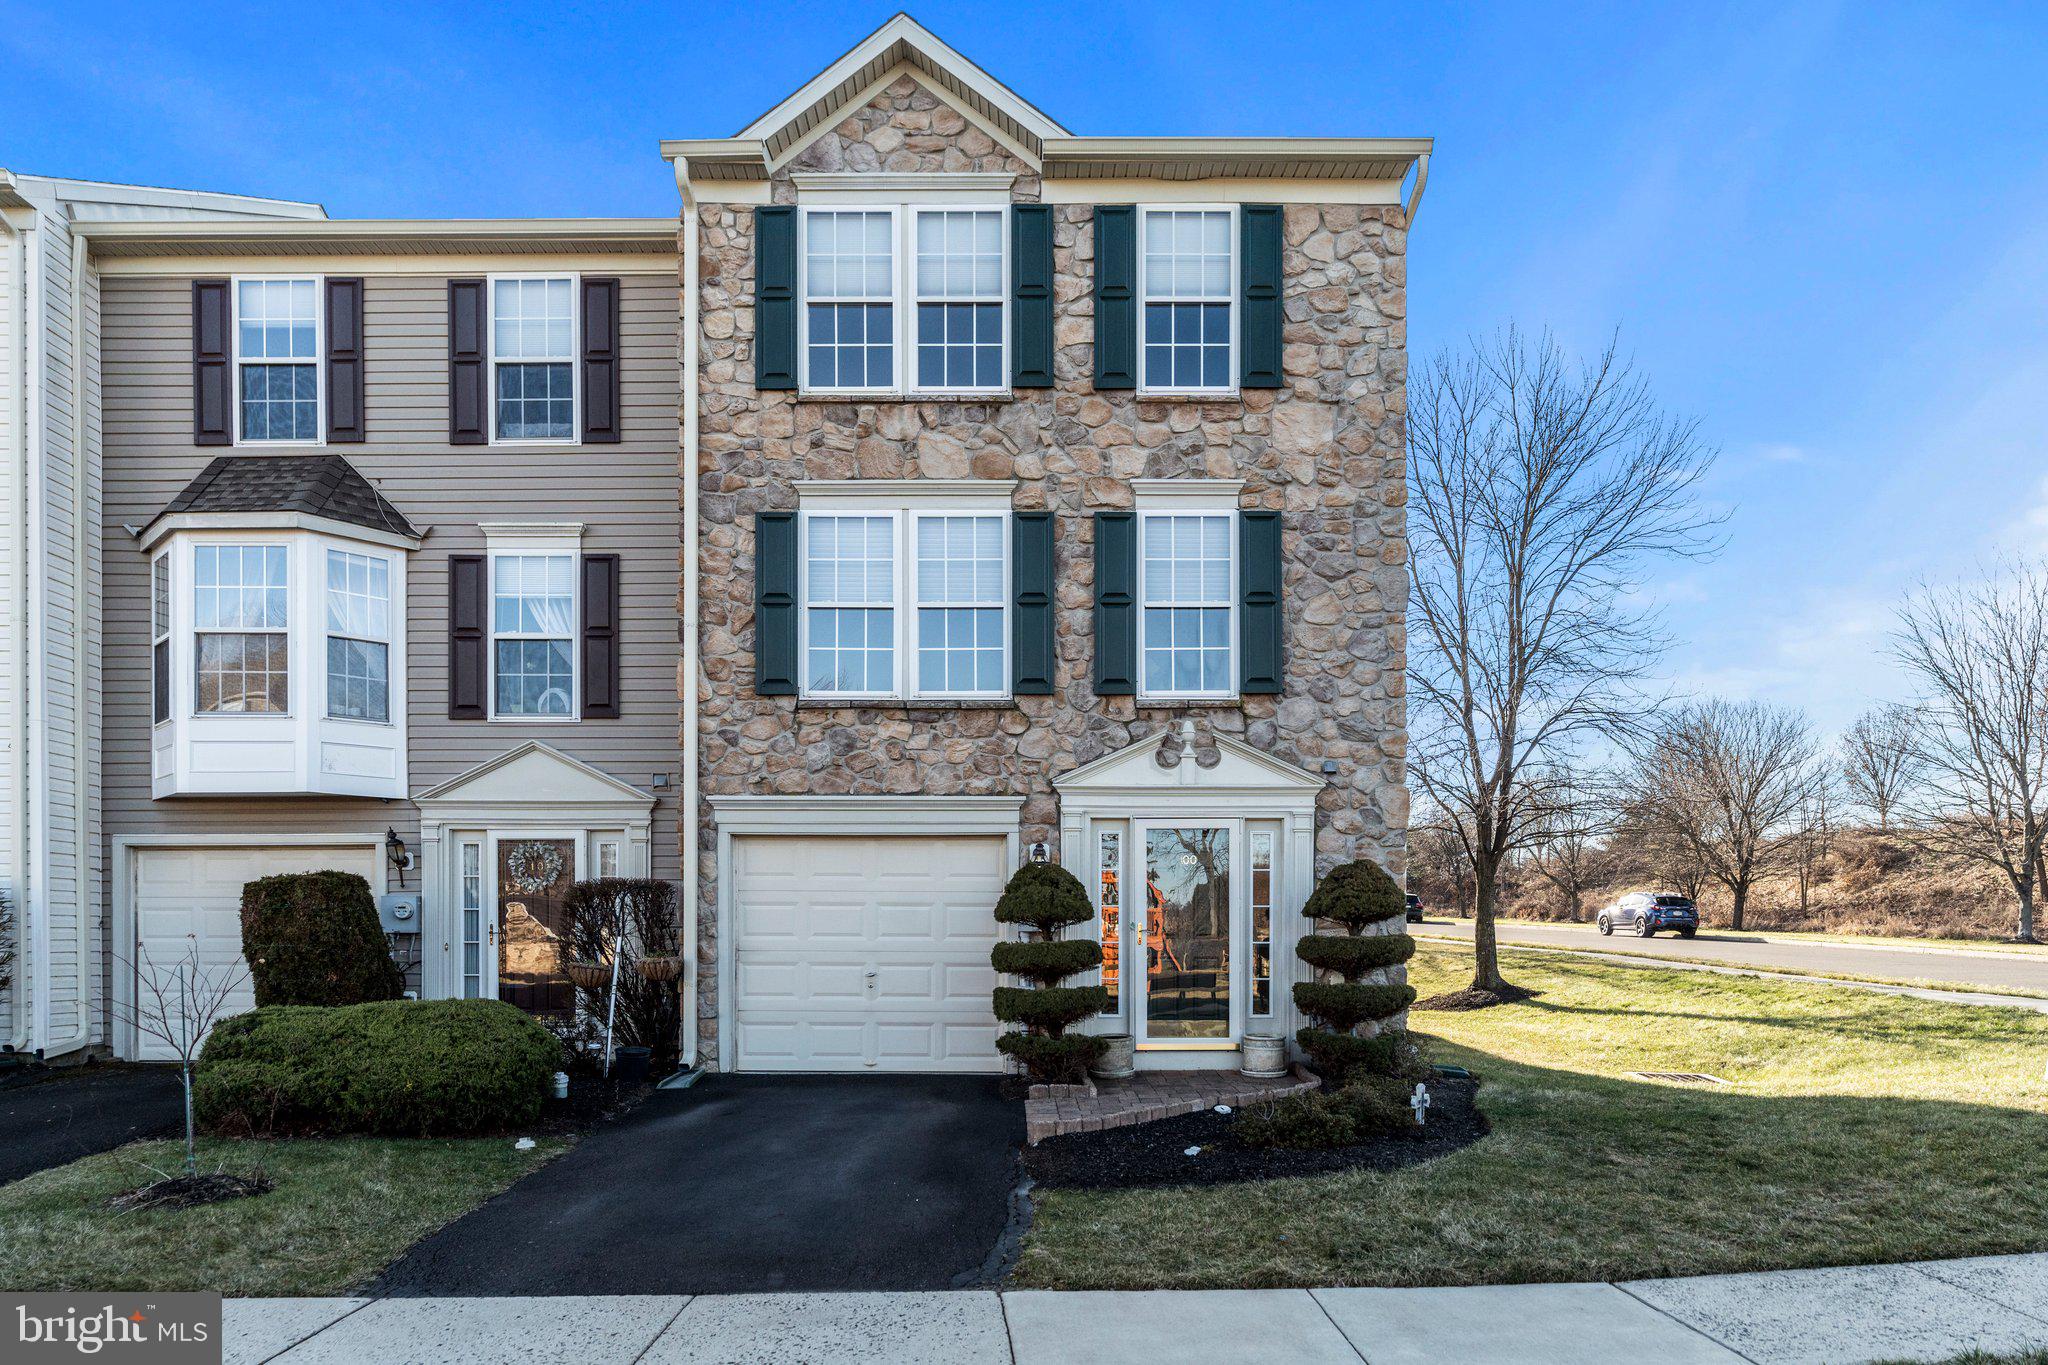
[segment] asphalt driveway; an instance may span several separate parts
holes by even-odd
[[[626,1118],[605,1127],[487,1204],[416,1245],[372,1285],[373,1294],[454,1296],[669,1294],[946,1289],[984,1282],[1007,1223],[1024,1128],[1022,1103],[1001,1098],[996,1077],[759,1077],[711,1076],[687,1091],[657,1092]]]
[[[182,1085],[174,1068],[94,1065],[58,1072],[44,1079],[0,1090],[0,1184],[138,1139],[163,1136],[182,1125]]]

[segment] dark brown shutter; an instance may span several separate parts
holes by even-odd
[[[193,435],[195,446],[232,445],[233,435],[230,281],[223,279],[205,279],[192,281]]]
[[[366,438],[364,340],[363,317],[364,281],[360,278],[327,278],[324,283],[326,323],[326,440],[331,443],[362,443]]]
[[[449,679],[449,719],[486,719],[488,715],[487,697],[488,601],[487,560],[483,555],[452,555],[449,560],[449,616],[450,638]]]
[[[448,283],[449,332],[449,439],[452,444],[486,444],[488,440],[487,283],[484,279],[451,279]]]
[[[582,323],[583,407],[582,441],[586,443],[617,443],[621,440],[620,411],[621,374],[619,332],[621,280],[614,278],[585,278],[581,286]]]
[[[582,560],[582,718],[617,718],[621,715],[619,679],[620,663],[619,605],[621,560],[618,554],[585,555]]]

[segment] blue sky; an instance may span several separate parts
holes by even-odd
[[[1411,347],[1420,355],[1513,321],[1589,351],[1616,329],[1669,408],[1695,417],[1722,454],[1708,494],[1731,511],[1728,548],[1712,564],[1680,566],[1651,584],[1675,641],[1667,672],[1679,688],[1800,704],[1829,730],[1905,685],[1882,656],[1893,606],[1918,580],[1973,574],[2000,555],[2048,550],[2048,6],[2028,5],[1024,5],[926,4],[912,13],[1077,133],[1434,135],[1438,153],[1410,252]],[[887,4],[218,6],[49,4],[0,0],[0,46],[10,85],[0,165],[36,172],[321,200],[333,216],[669,215],[677,204],[658,138],[727,135],[781,98],[893,12]]]

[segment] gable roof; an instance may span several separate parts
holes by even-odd
[[[1433,144],[1430,138],[1111,137],[1078,137],[905,14],[900,12],[793,93],[727,139],[664,139],[661,154],[677,164],[679,177],[707,182],[763,180],[806,142],[821,134],[892,72],[905,67],[955,107],[1010,142],[1049,179],[1134,178],[1174,181],[1238,178],[1401,181],[1417,166],[1417,201]]]
[[[535,740],[515,747],[415,796],[416,803],[578,806],[628,805],[644,811],[652,807],[655,797],[578,758]]]
[[[143,536],[165,518],[187,514],[288,513],[319,518],[418,540],[422,534],[341,455],[325,453],[316,455],[227,455],[216,458],[146,526]]]

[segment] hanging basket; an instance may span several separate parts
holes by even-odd
[[[571,961],[564,964],[564,970],[574,985],[587,991],[602,992],[608,988],[612,979],[612,969],[609,964],[578,961]]]
[[[640,975],[647,980],[655,982],[668,982],[677,979],[683,971],[683,958],[678,955],[654,955],[640,958],[636,964]]]

